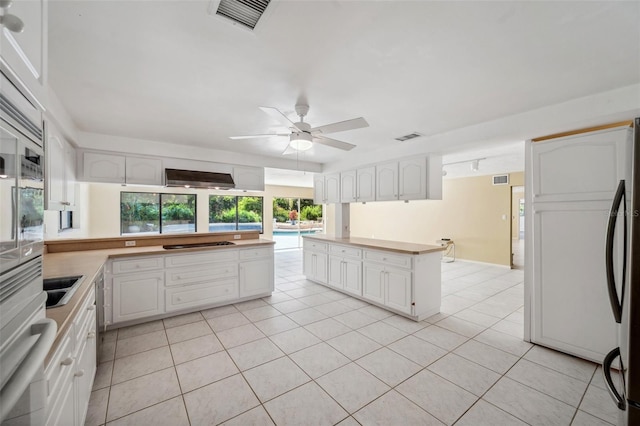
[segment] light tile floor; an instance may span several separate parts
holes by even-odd
[[[616,422],[616,410],[607,393],[598,365],[523,342],[523,271],[459,261],[442,264],[442,313],[417,323],[309,281],[303,277],[300,250],[276,253],[276,292],[270,297],[129,327],[107,333],[90,402],[86,425],[200,425],[207,424],[250,425],[374,425],[608,425]]]

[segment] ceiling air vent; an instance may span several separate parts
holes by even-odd
[[[496,175],[492,176],[492,181],[493,185],[508,185],[509,183],[509,177],[508,173],[503,175]]]
[[[253,30],[269,4],[270,0],[213,0],[211,3],[209,13],[212,14],[214,10],[216,15],[229,19],[234,22],[240,24]],[[214,8],[217,4],[217,9]]]
[[[402,142],[419,137],[424,136],[421,134],[416,132],[395,138],[395,140]]]

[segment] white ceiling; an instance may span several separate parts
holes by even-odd
[[[229,140],[232,135],[264,133],[281,127],[257,107],[276,106],[295,121],[294,106],[299,99],[306,99],[311,107],[307,119],[313,126],[364,116],[371,127],[331,135],[358,146],[348,153],[319,145],[304,154],[304,161],[331,164],[353,164],[377,151],[394,151],[396,137],[416,131],[427,136],[414,141],[422,152],[438,151],[445,154],[445,163],[458,156],[483,158],[482,149],[494,149],[491,155],[514,164],[514,148],[521,141],[495,125],[490,135],[480,132],[462,142],[451,136],[446,145],[430,146],[431,137],[468,128],[572,100],[640,83],[640,2],[563,2],[301,1],[272,1],[256,32],[243,30],[207,13],[208,1],[80,1],[52,0],[49,5],[49,81],[80,131],[131,138],[141,144],[146,140],[279,158],[287,143],[286,139]],[[602,120],[596,111],[589,119]]]

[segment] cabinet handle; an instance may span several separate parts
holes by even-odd
[[[89,305],[91,306],[87,307],[87,310],[90,311],[94,311],[96,308],[96,306],[94,305]]]
[[[80,377],[84,376],[85,372],[83,369],[81,370],[80,370],[74,373],[75,378],[76,377]]]
[[[94,338],[96,337],[96,333],[92,331],[88,333],[87,338],[89,339]]]
[[[178,302],[182,301],[182,298],[181,297],[177,297],[176,299]]]
[[[176,279],[180,280],[178,279],[181,279],[181,277],[182,276],[178,275],[177,274]]]
[[[71,357],[67,357],[66,359],[62,360],[60,364],[63,366],[68,366],[72,364],[73,362],[73,358]]]

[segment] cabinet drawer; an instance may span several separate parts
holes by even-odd
[[[167,270],[165,280],[166,286],[174,286],[192,284],[213,282],[222,278],[234,277],[238,275],[238,269],[236,263],[214,266],[187,267],[183,268],[178,268]]]
[[[88,327],[95,326],[96,316],[95,291],[92,289],[79,310],[73,322],[76,334],[75,339],[75,345],[77,349],[83,340],[84,341],[88,332]]]
[[[61,395],[61,391],[65,383],[70,379],[70,375],[75,365],[76,360],[73,358],[74,352],[74,339],[75,335],[73,323],[64,336],[60,345],[51,359],[45,371],[45,377],[47,385],[46,393],[47,407],[48,412],[56,405],[55,402]]]
[[[382,264],[405,268],[412,268],[412,260],[410,256],[406,255],[392,254],[387,252],[368,250],[364,250],[364,260],[368,261],[377,262]]]
[[[213,262],[233,262],[237,260],[238,256],[238,251],[233,249],[224,249],[211,250],[203,252],[166,256],[165,260],[165,264],[167,268],[191,265],[200,265]]]
[[[267,257],[271,256],[272,252],[272,247],[266,248],[260,248],[246,249],[240,250],[240,260],[248,260]]]
[[[362,254],[362,250],[358,248],[348,246],[336,245],[330,245],[329,250],[330,254],[338,256],[347,256],[357,258],[361,258]]]
[[[326,252],[328,249],[328,244],[311,240],[309,240],[305,239],[303,245],[304,245],[304,249],[317,251]]]
[[[142,257],[143,258],[136,258],[123,260],[119,260],[113,261],[113,274],[117,274],[134,272],[157,269],[163,268],[163,257],[150,257],[146,258]]]
[[[217,282],[215,285],[211,284],[201,284],[183,287],[170,288],[166,289],[166,310],[167,312],[221,302],[238,298],[239,288],[237,277]]]

